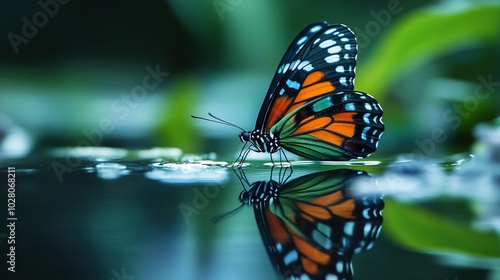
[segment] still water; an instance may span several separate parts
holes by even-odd
[[[500,279],[500,239],[499,182],[471,155],[460,155],[437,162],[418,162],[404,158],[350,162],[322,162],[292,161],[293,169],[286,165],[272,167],[267,160],[251,160],[242,168],[230,168],[231,163],[217,158],[213,155],[184,155],[177,149],[126,150],[96,147],[87,149],[84,156],[74,149],[67,148],[44,151],[26,159],[0,161],[1,171],[6,184],[10,173],[15,173],[15,189],[4,188],[2,202],[3,224],[15,223],[15,228],[3,226],[0,235],[3,268],[2,279],[91,279],[114,280],[198,279],[280,279],[284,277],[307,279],[305,274],[330,279]],[[11,193],[15,193],[15,205],[5,203]]]

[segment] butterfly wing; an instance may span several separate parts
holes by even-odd
[[[383,201],[379,198],[357,198],[349,197],[346,193],[345,188],[352,179],[366,174],[359,171],[343,169],[312,174],[304,176],[287,183],[283,186],[278,200],[261,202],[254,206],[257,222],[267,250],[275,266],[285,279],[298,279],[307,275],[304,279],[352,279],[351,259],[353,254],[372,246],[378,235],[382,222],[381,211],[383,207]]]
[[[313,159],[322,160],[328,159],[345,160],[356,158],[364,158],[376,150],[380,137],[385,129],[381,119],[383,114],[382,109],[376,100],[368,94],[357,91],[342,90],[326,94],[301,106],[288,114],[272,127],[271,132],[279,135],[281,146],[298,155]]]
[[[289,72],[285,70],[286,64],[294,60],[294,59],[305,44],[308,42],[310,38],[323,28],[328,25],[326,22],[317,22],[311,24],[305,28],[297,35],[288,48],[279,64],[279,66],[271,83],[266,97],[261,108],[261,110],[258,116],[257,123],[258,124],[264,123],[266,115],[268,110],[272,105],[273,101],[275,101],[276,94],[278,93],[277,89],[280,85],[281,80],[282,80],[285,73]]]
[[[352,31],[344,25],[327,25],[323,24],[306,28],[298,37],[306,36],[304,45],[296,50],[287,52],[279,68],[259,114],[256,128],[280,138],[280,146],[291,152],[304,157],[317,160],[344,160],[366,157],[376,150],[381,135],[384,130],[382,119],[383,112],[377,101],[368,94],[353,90],[354,85],[357,51],[356,39]],[[296,39],[294,44],[301,39]]]
[[[339,89],[353,89],[357,49],[355,36],[349,28],[342,24],[330,25],[323,22],[310,25],[303,30],[294,40],[280,63],[264,101],[257,119],[256,128],[267,132],[280,119],[289,112],[311,100],[326,93]]]

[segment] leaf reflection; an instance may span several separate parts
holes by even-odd
[[[241,192],[239,199],[244,204],[250,205],[254,208],[256,220],[267,251],[273,265],[284,279],[352,279],[352,255],[371,248],[379,234],[383,220],[381,213],[384,203],[380,195],[369,195],[355,196],[351,189],[351,183],[356,177],[369,176],[366,172],[350,169],[339,169],[309,174],[290,180],[291,171],[287,168],[280,168],[278,181],[270,180],[249,183],[241,168],[238,175],[243,184],[250,187]]]

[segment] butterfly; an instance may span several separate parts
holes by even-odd
[[[239,198],[243,204],[252,205],[260,232],[268,254],[274,266],[284,279],[352,279],[352,256],[362,251],[372,247],[380,232],[383,219],[381,212],[384,206],[381,196],[353,196],[350,191],[350,186],[353,179],[363,176],[368,176],[366,172],[348,169],[338,169],[306,175],[284,183],[280,183],[272,180],[256,182],[250,185],[250,189],[242,191]]]
[[[244,145],[236,162],[242,164],[250,151],[271,153],[281,152],[286,157],[283,149],[306,158],[316,160],[347,160],[367,157],[377,149],[378,142],[384,130],[382,119],[383,111],[378,102],[369,94],[354,90],[354,85],[357,54],[357,45],[354,33],[346,26],[342,24],[328,25],[325,21],[308,25],[293,41],[285,53],[273,78],[258,115],[254,131],[246,131],[240,127],[209,114],[213,119],[191,116],[195,118],[202,119],[233,126],[243,130],[238,136]]]

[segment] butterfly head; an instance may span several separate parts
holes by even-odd
[[[280,188],[280,184],[275,181],[272,180],[268,181],[262,181],[254,182],[251,186],[249,190],[244,190],[240,193],[239,200],[242,204],[253,205],[257,203],[266,202],[271,202],[278,199],[279,195]]]
[[[241,192],[239,196],[239,200],[242,204],[249,205],[250,203],[250,195],[248,191],[245,190]]]
[[[248,143],[246,142],[250,141],[251,137],[251,132],[249,131],[244,131],[239,134],[239,136],[240,140],[244,143]]]

